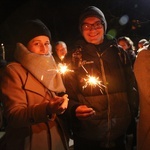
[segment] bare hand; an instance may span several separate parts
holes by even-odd
[[[76,117],[81,120],[85,120],[90,118],[95,115],[95,110],[94,112],[93,108],[90,108],[85,105],[81,105],[77,107],[76,110]]]
[[[57,113],[55,114],[60,114],[65,113],[63,112],[67,109],[68,103],[68,97],[67,99],[68,96],[66,94],[62,97],[56,96],[50,100],[48,106],[47,107],[48,113],[52,114]]]
[[[63,110],[59,113],[62,114],[63,114],[67,108],[68,106],[68,100],[69,102],[68,95],[66,94],[63,96],[64,100],[63,102],[60,106],[60,108]]]

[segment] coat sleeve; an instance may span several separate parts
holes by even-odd
[[[16,68],[20,71],[18,71],[12,67],[9,67],[8,65],[3,73],[0,85],[0,93],[2,102],[4,106],[4,115],[6,118],[8,125],[11,125],[9,126],[17,128],[20,127],[25,127],[35,123],[47,121],[46,108],[48,102],[46,101],[39,104],[37,103],[30,105],[27,97],[26,92],[23,88],[23,83],[25,82],[26,76],[26,72],[22,73],[23,74],[19,73],[23,70],[21,70],[18,68]]]
[[[149,66],[150,62],[150,51],[148,50],[141,50],[143,51],[139,52],[134,65],[134,72],[138,86],[139,91],[140,95],[140,96],[144,97],[144,101],[145,99],[149,105],[150,103],[150,98],[149,100],[150,94],[149,88],[150,84],[149,86],[150,80],[150,74],[149,76],[150,64]]]

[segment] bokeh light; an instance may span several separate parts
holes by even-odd
[[[129,20],[129,16],[127,15],[123,15],[119,20],[119,24],[122,25],[126,25],[127,24]]]
[[[110,40],[115,38],[117,34],[117,33],[116,29],[110,29],[107,33],[107,38],[110,39]]]

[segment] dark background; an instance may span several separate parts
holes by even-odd
[[[0,0],[0,43],[4,43],[6,54],[6,58],[9,62],[12,56],[15,45],[15,36],[18,28],[20,24],[24,21],[28,19],[33,19],[38,18],[42,20],[46,24],[50,30],[52,35],[52,41],[54,42],[58,40],[62,40],[66,42],[69,47],[71,47],[73,43],[78,37],[80,34],[78,28],[78,20],[80,12],[86,7],[90,5],[94,5],[98,7],[102,10],[105,15],[108,25],[107,32],[116,38],[120,36],[129,36],[134,42],[136,47],[138,41],[143,38],[150,39],[150,0],[19,0],[21,1],[15,0]],[[125,15],[128,17],[127,23],[122,25],[119,22],[120,18]]]

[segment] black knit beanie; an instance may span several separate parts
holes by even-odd
[[[107,27],[107,23],[104,15],[102,11],[98,8],[94,6],[89,6],[85,9],[84,10],[81,14],[79,20],[79,27],[81,32],[81,27],[83,23],[83,22],[87,17],[91,17],[94,16],[100,18],[104,26],[104,29],[106,33]]]
[[[29,41],[37,36],[39,36],[43,35],[49,37],[51,40],[51,35],[50,31],[46,25],[40,20],[38,19],[34,19],[36,20],[29,20],[24,23],[21,27],[17,35],[16,42],[19,42],[25,45],[26,47]]]

